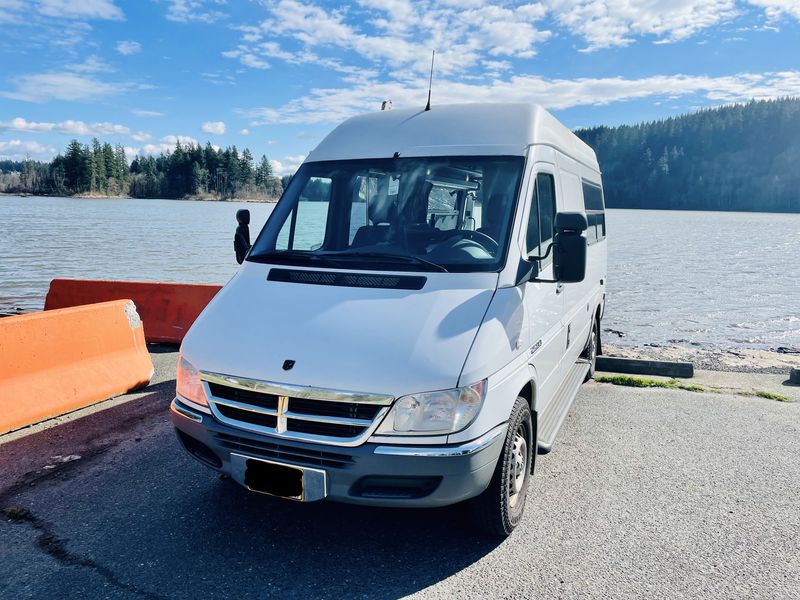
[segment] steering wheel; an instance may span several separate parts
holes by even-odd
[[[495,256],[499,249],[499,244],[491,237],[484,233],[473,230],[466,230],[455,229],[446,237],[448,238],[460,235],[462,238],[469,239],[481,245],[488,252]]]

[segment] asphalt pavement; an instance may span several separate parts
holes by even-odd
[[[52,426],[0,444],[0,598],[396,598],[408,595],[425,598],[800,598],[800,405],[729,394],[657,389],[634,389],[590,382],[584,386],[551,454],[539,456],[523,523],[507,541],[477,535],[459,507],[433,510],[375,509],[329,503],[299,504],[247,492],[189,458],[178,446],[166,411],[174,390],[175,352],[154,348],[157,376],[152,388]]]

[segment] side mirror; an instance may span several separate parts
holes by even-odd
[[[555,230],[553,242],[543,256],[522,258],[518,266],[515,286],[531,281],[555,283],[575,283],[583,281],[585,277],[587,257],[587,240],[582,234],[588,227],[587,217],[582,213],[574,212],[556,213],[554,226]],[[554,279],[550,280],[539,279],[539,261],[544,259],[553,251]]]
[[[575,283],[583,281],[586,273],[587,251],[587,240],[582,234],[588,227],[586,216],[582,213],[570,213],[565,212],[555,214],[555,233],[553,242],[554,250],[554,270],[555,280],[562,283]]]

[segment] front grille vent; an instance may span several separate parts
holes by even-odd
[[[278,395],[266,394],[244,389],[226,386],[214,383],[209,383],[209,388],[212,395],[221,399],[230,400],[240,403],[249,404],[261,408],[277,411],[278,407]]]
[[[302,413],[307,415],[330,416],[349,419],[373,420],[381,407],[378,405],[370,404],[321,402],[316,400],[308,400],[300,398],[290,398],[292,412]]]
[[[272,268],[268,275],[267,280],[288,283],[366,288],[417,290],[423,289],[427,278],[423,276],[399,275],[372,275],[360,273],[298,270],[278,268]]]
[[[353,464],[356,460],[352,456],[345,454],[291,446],[263,439],[256,439],[221,433],[217,433],[216,438],[222,446],[232,451],[245,453],[250,455],[268,459],[287,461],[303,465],[336,468],[345,468]]]
[[[353,425],[308,421],[293,419],[288,419],[287,427],[289,431],[325,436],[344,437],[349,437],[356,436],[363,432],[364,428]]]
[[[278,416],[276,415],[265,414],[260,412],[240,409],[222,404],[218,404],[217,409],[225,418],[249,423],[263,427],[276,428]]]

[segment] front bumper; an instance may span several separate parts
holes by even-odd
[[[171,417],[183,447],[199,461],[225,474],[234,475],[236,458],[232,464],[231,454],[324,470],[327,478],[327,498],[335,501],[376,506],[434,507],[454,504],[475,496],[485,490],[491,479],[505,439],[506,424],[499,425],[476,440],[455,446],[411,446],[365,443],[357,447],[326,446],[255,434],[219,423],[211,415],[194,410],[176,398],[171,405]]]

